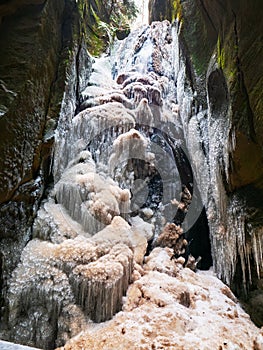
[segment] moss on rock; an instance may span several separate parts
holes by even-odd
[[[136,16],[137,10],[133,0],[125,0],[122,2],[117,2],[113,0],[109,1],[102,5],[101,1],[95,0],[88,1],[86,0],[82,0],[78,2],[78,6],[81,17],[81,21],[82,25],[81,29],[89,50],[93,56],[98,56],[102,53],[105,52],[116,36],[120,39],[124,38],[129,34],[130,30],[129,28],[130,20]]]

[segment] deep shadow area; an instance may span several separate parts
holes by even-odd
[[[205,207],[203,207],[202,211],[199,217],[192,227],[184,234],[188,242],[189,253],[196,259],[200,257],[201,259],[197,266],[200,270],[208,270],[213,264],[211,252],[211,246],[209,234],[209,229],[207,217]]]
[[[248,271],[246,271],[246,280],[251,282],[248,289],[241,286],[239,281],[242,280],[243,276],[241,261],[239,254],[238,256],[235,274],[231,286],[230,286],[232,290],[238,298],[242,306],[246,312],[250,315],[251,319],[255,324],[256,326],[261,327],[263,326],[263,293],[262,289],[263,285],[263,275],[259,279],[256,272],[256,268],[254,259],[250,258],[251,274],[250,276]]]
[[[222,70],[221,69],[217,69],[211,73],[208,79],[208,93],[209,103],[211,111],[211,115],[215,115],[218,117],[225,117],[228,107],[228,93],[227,84]]]
[[[182,190],[180,201],[176,212],[172,220],[174,224],[181,226],[186,218],[190,204],[194,198],[194,205],[196,205],[196,200],[201,202],[201,200],[198,188],[194,188],[194,177],[191,165],[186,153],[183,148],[182,144],[168,135],[164,132],[160,130],[155,130],[155,135],[156,139],[153,141],[158,143],[173,159],[179,173]],[[211,248],[209,227],[205,207],[203,207],[198,218],[192,226],[183,234],[188,242],[188,246],[184,255],[186,262],[190,254],[196,259],[200,259],[197,267],[202,270],[208,270],[213,264],[211,252]],[[149,242],[147,254],[151,251],[153,242]],[[195,209],[198,210],[198,205]]]

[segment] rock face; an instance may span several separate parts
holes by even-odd
[[[61,109],[76,108],[78,90],[88,74],[89,59],[79,35],[79,25],[80,15],[75,1],[11,1],[0,4],[0,43],[1,47],[0,62],[0,124],[1,134],[0,149],[1,153],[0,160],[0,198],[1,278],[2,288],[1,305],[6,289],[6,284],[12,271],[18,263],[21,252],[30,237],[30,228],[45,187],[53,180],[50,173],[51,155],[54,138],[54,131]],[[69,89],[66,82],[66,76],[72,80]],[[80,69],[85,60],[85,72]],[[73,77],[72,71],[77,72]]]
[[[181,56],[186,66],[186,71],[182,72],[191,87],[189,91],[191,96],[188,106],[191,110],[184,122],[184,132],[195,176],[207,214],[212,246],[214,265],[218,275],[231,286],[238,295],[250,300],[254,306],[253,298],[256,297],[258,307],[262,309],[262,278],[263,274],[262,255],[262,201],[263,197],[262,186],[263,170],[262,135],[262,82],[262,46],[259,41],[262,36],[261,5],[257,0],[252,8],[246,1],[201,1],[183,1],[177,3],[173,16],[181,21],[180,38]],[[171,17],[168,0],[159,5],[157,1],[150,1],[150,21]],[[186,105],[187,94],[178,95],[179,110]],[[259,324],[263,324],[263,319],[256,313],[253,319]]]

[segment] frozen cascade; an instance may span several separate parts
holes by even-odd
[[[79,113],[75,114],[75,106],[67,110],[67,115],[62,115],[57,129],[53,171],[55,182],[54,188],[38,212],[33,229],[33,239],[23,252],[21,263],[15,271],[10,290],[10,315],[8,323],[16,331],[9,336],[14,341],[49,348],[60,345],[81,330],[88,318],[98,323],[109,319],[121,309],[122,299],[131,281],[134,264],[142,264],[148,241],[161,230],[167,221],[172,221],[177,209],[177,202],[180,198],[181,183],[172,154],[164,135],[175,131],[174,140],[181,134],[179,123],[173,123],[173,117],[178,112],[175,89],[173,58],[169,53],[176,52],[173,36],[176,32],[166,20],[141,29],[122,44],[133,47],[134,51],[120,47],[114,66],[119,72],[111,72],[108,57],[96,59],[88,85],[81,93],[82,102]],[[66,316],[74,308],[73,316]],[[116,80],[112,79],[112,74],[116,76]],[[126,52],[125,60],[121,57]]]
[[[134,30],[126,40],[117,44],[113,57],[102,57],[95,60],[90,78],[80,95],[80,105],[67,109],[67,115],[61,115],[57,130],[53,164],[54,188],[43,202],[34,223],[32,240],[23,252],[20,265],[15,270],[9,292],[10,313],[8,322],[11,340],[48,349],[63,345],[70,338],[80,332],[87,323],[107,321],[122,308],[122,299],[129,285],[136,277],[135,269],[142,265],[149,241],[153,240],[177,218],[183,217],[178,224],[186,217],[184,231],[190,230],[197,220],[205,204],[208,216],[216,272],[229,283],[234,273],[234,268],[238,253],[244,268],[244,261],[248,262],[251,254],[255,256],[259,273],[262,267],[262,253],[254,247],[261,247],[256,233],[251,234],[251,247],[246,245],[242,207],[239,200],[226,203],[224,195],[225,191],[221,173],[223,167],[227,180],[228,164],[228,151],[223,139],[230,139],[233,147],[233,135],[230,131],[231,125],[224,124],[224,116],[231,112],[226,104],[223,111],[214,110],[211,95],[207,108],[196,104],[195,95],[188,82],[185,63],[178,44],[178,24],[171,25],[167,20]],[[213,192],[208,183],[215,183]],[[189,180],[191,171],[195,180]],[[219,153],[225,155],[217,159]],[[227,216],[229,222],[223,222]]]
[[[96,322],[108,320],[122,308],[122,298],[132,280],[134,265],[142,264],[149,240],[160,231],[167,220],[172,221],[177,209],[177,203],[180,199],[181,183],[172,153],[167,144],[164,134],[176,130],[175,140],[180,133],[180,126],[173,123],[174,111],[171,107],[176,104],[173,60],[169,53],[174,51],[175,44],[172,39],[173,30],[168,21],[141,28],[129,37],[130,44],[120,44],[113,68],[119,72],[112,72],[109,57],[96,58],[87,86],[80,93],[81,98],[79,110],[75,115],[76,106],[67,109],[67,115],[61,115],[56,134],[56,145],[54,151],[53,172],[55,183],[54,188],[39,210],[33,228],[33,239],[24,250],[20,264],[15,271],[10,290],[10,313],[8,324],[15,331],[10,334],[11,340],[48,349],[62,344],[81,330],[90,319]],[[126,51],[125,68],[121,55]],[[125,49],[121,45],[134,47],[134,51]],[[155,46],[162,47],[161,56]]]

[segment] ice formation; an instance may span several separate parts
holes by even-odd
[[[57,130],[53,165],[54,187],[42,204],[33,226],[32,239],[23,252],[20,264],[14,272],[9,292],[9,327],[11,340],[48,349],[65,345],[64,349],[152,349],[156,348],[175,349],[198,349],[201,341],[204,349],[229,348],[252,348],[252,344],[262,343],[259,333],[239,306],[228,288],[211,275],[195,274],[181,266],[187,262],[187,242],[180,226],[185,217],[188,228],[194,224],[202,210],[195,203],[191,213],[191,203],[197,199],[191,166],[187,163],[192,160],[194,177],[199,186],[203,203],[207,205],[210,224],[221,229],[212,237],[213,249],[217,249],[216,270],[228,282],[233,274],[238,246],[242,267],[251,254],[255,255],[259,272],[262,265],[262,252],[258,251],[261,246],[255,233],[251,236],[252,248],[244,251],[244,221],[240,220],[242,211],[238,202],[235,211],[238,215],[227,215],[229,222],[223,224],[214,207],[208,197],[207,178],[218,179],[219,166],[216,159],[224,138],[229,136],[229,126],[211,118],[211,110],[202,111],[194,102],[194,95],[187,83],[184,61],[179,52],[178,41],[178,26],[165,21],[138,29],[116,49],[117,54],[112,58],[103,57],[95,61],[89,84],[81,93],[80,107],[76,115],[74,106],[69,107],[64,115],[62,110]],[[215,201],[225,204],[224,192],[220,179],[215,184]],[[211,140],[209,146],[214,148],[214,158],[207,160],[204,154],[208,132]],[[147,245],[151,239],[159,246],[146,259]],[[234,199],[221,212],[233,212]],[[117,71],[112,76],[110,60]],[[191,159],[187,159],[186,147],[190,150]],[[80,330],[84,332],[70,341]],[[93,322],[106,322],[96,326]],[[226,169],[229,162],[225,159]]]
[[[182,269],[181,263],[170,259],[173,253],[170,248],[155,248],[147,259],[145,265],[137,271],[137,280],[129,287],[122,312],[118,313],[113,319],[101,325],[91,325],[59,350],[92,349],[96,350],[103,349],[114,349],[118,350],[127,349],[168,349],[172,350],[219,349],[262,349],[263,343],[262,332],[250,320],[247,314],[243,311],[229,288],[220,281],[211,272],[203,272],[195,273],[188,269]]]
[[[97,234],[90,238],[86,237],[80,233],[74,238],[67,238],[63,235],[66,226],[64,220],[56,223],[56,230],[55,241],[62,237],[61,243],[48,242],[47,239],[54,240],[53,236],[45,237],[45,241],[35,238],[29,243],[23,253],[20,264],[15,271],[9,293],[9,306],[10,312],[9,325],[12,329],[12,340],[20,343],[50,349],[60,345],[82,330],[89,320],[97,322],[108,320],[122,308],[122,298],[132,280],[133,267],[134,263],[141,264],[147,248],[147,242],[152,236],[152,226],[139,218],[134,218],[132,227],[120,217],[116,216],[109,225]]]

